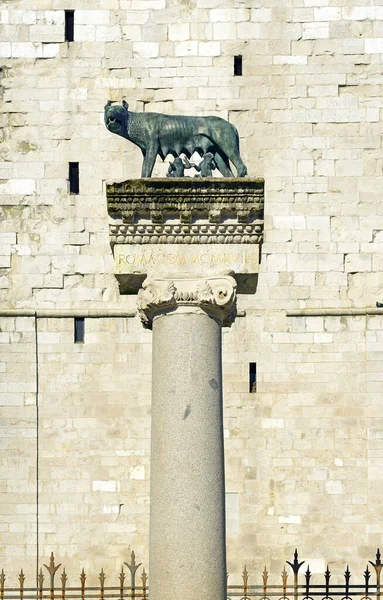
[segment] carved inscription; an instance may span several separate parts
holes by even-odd
[[[254,273],[258,271],[258,252],[253,246],[217,244],[213,246],[201,244],[196,246],[174,245],[169,246],[161,245],[146,246],[138,245],[116,245],[114,249],[115,265],[115,272],[119,274],[144,273],[160,269],[173,272],[182,271],[204,270],[227,271],[233,270],[240,273]]]

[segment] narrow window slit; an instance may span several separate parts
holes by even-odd
[[[70,193],[75,194],[79,194],[79,163],[71,162],[69,164],[69,189]]]
[[[257,371],[256,367],[256,363],[249,363],[249,392],[252,393],[256,393],[257,389],[257,375],[256,371]]]
[[[74,41],[74,10],[65,10],[65,41],[71,42]]]
[[[238,56],[234,56],[234,76],[242,76],[243,73],[242,68],[242,55],[236,55]]]
[[[82,343],[84,342],[85,334],[85,319],[83,318],[74,318],[74,342],[77,343]]]

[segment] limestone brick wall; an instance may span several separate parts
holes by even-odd
[[[0,471],[0,546],[1,562],[5,569],[12,570],[14,576],[21,560],[25,566],[26,575],[33,576],[36,566],[37,532],[36,509],[37,485],[36,386],[36,350],[33,318],[2,318],[0,320],[0,433],[1,462]]]
[[[287,317],[287,309],[369,307],[382,297],[382,162],[383,6],[372,0],[99,0],[19,0],[1,2],[0,54],[2,58],[0,294],[0,308],[38,309],[134,308],[135,298],[119,296],[109,242],[104,183],[140,176],[140,150],[105,130],[102,112],[107,99],[128,101],[132,110],[223,116],[239,128],[243,158],[251,176],[265,177],[265,239],[257,294],[238,300],[245,313],[224,336],[225,416],[228,506],[228,551],[230,572],[238,571],[245,560],[250,568],[270,563],[278,571],[297,545],[320,571],[325,561],[364,563],[381,541],[382,529],[382,316]],[[54,549],[69,569],[118,568],[132,546],[146,560],[149,487],[150,375],[150,334],[142,330],[137,319],[87,319],[85,344],[73,344],[73,319],[37,319],[37,344],[34,318],[1,318],[0,396],[2,424],[1,562],[10,574],[22,567],[32,575],[38,553],[40,562]],[[68,162],[79,162],[80,194],[68,193]],[[65,9],[75,10],[74,42],[64,42]],[[257,393],[249,394],[248,362],[257,362]],[[233,76],[233,56],[243,55],[243,76]],[[165,175],[168,166],[158,163],[154,175]]]

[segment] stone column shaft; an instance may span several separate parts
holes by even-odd
[[[149,578],[150,596],[152,600],[199,600],[203,598],[226,600],[225,500],[222,392],[221,330],[223,319],[229,315],[235,301],[235,282],[230,276],[203,281],[194,280],[147,282],[139,298],[139,304],[147,322],[152,323],[153,333],[153,364],[150,539]]]

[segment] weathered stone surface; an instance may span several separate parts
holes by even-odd
[[[222,215],[235,215],[240,223],[246,223],[258,220],[263,224],[264,196],[264,181],[260,179],[229,179],[215,178],[193,179],[189,178],[172,180],[159,178],[155,179],[128,180],[123,182],[107,185],[107,192],[108,212],[112,219],[121,219],[126,223],[136,220],[140,215],[149,216],[154,223],[161,223],[164,217],[177,215],[182,222],[188,223],[194,218],[209,216],[212,222],[220,222]],[[115,236],[115,231],[111,228],[111,234]]]
[[[159,275],[169,273],[178,273],[211,274],[218,271],[232,271],[236,274],[246,273],[251,274],[257,273],[259,268],[259,252],[250,245],[231,244],[227,245],[222,244],[206,245],[154,245],[118,245],[114,247],[115,263],[115,275],[146,274]]]
[[[115,272],[122,294],[137,292],[145,275],[192,274],[199,276],[232,272],[238,281],[240,293],[250,293],[256,289],[263,229],[263,182],[259,180],[219,180],[215,179],[203,180],[153,180],[149,179],[112,184],[107,187],[108,209],[110,216],[110,236],[115,262]]]
[[[189,282],[181,297],[192,296],[190,301],[177,300],[170,313],[167,309],[162,281],[148,282],[139,296],[139,303],[146,316],[150,310],[153,320],[153,360],[151,472],[150,552],[151,594],[162,600],[170,600],[177,596],[198,600],[201,596],[225,599],[226,595],[225,494],[222,406],[221,320],[235,302],[235,283],[230,277],[220,281],[214,280]],[[213,302],[213,296],[207,286],[220,291]],[[184,282],[175,282],[176,290]],[[218,299],[224,288],[223,301]],[[200,285],[200,293],[193,297]]]
[[[239,129],[243,158],[251,175],[265,179],[265,233],[256,295],[238,296],[241,317],[223,334],[224,412],[229,530],[227,548],[231,583],[246,561],[250,573],[266,564],[279,574],[284,556],[298,546],[303,560],[314,556],[343,573],[346,554],[352,568],[371,558],[370,549],[382,544],[382,316],[366,312],[382,297],[383,216],[382,211],[382,7],[377,2],[297,0],[250,2],[207,0],[100,0],[90,6],[89,0],[2,1],[0,52],[3,56],[1,126],[4,131],[0,169],[3,191],[0,213],[1,230],[8,236],[0,241],[0,308],[135,310],[135,298],[120,295],[110,250],[104,181],[124,181],[140,177],[142,157],[136,147],[106,132],[101,115],[106,96],[120,103],[125,95],[134,111],[223,116]],[[23,325],[34,326],[34,318],[1,317],[0,348],[0,399],[3,419],[1,491],[1,567],[16,586],[18,569],[24,567],[28,582],[35,581],[36,547],[36,439],[39,434],[39,546],[41,562],[55,549],[71,574],[82,568],[117,572],[133,546],[146,565],[148,544],[151,333],[144,331],[138,319],[108,318],[86,319],[86,344],[73,345],[73,319],[38,318],[39,334],[50,334],[39,343],[39,430],[36,417],[36,346]],[[63,8],[86,12],[75,26],[75,43],[64,43]],[[80,162],[80,195],[67,194],[68,161]],[[286,311],[336,309],[327,316],[286,316]],[[249,394],[249,362],[257,362],[257,393]],[[40,34],[57,36],[62,27],[61,42],[36,41],[36,26],[49,26]],[[116,491],[92,491],[93,481],[116,482]],[[233,55],[243,56],[243,77],[233,77]],[[157,162],[153,176],[165,178],[169,162]],[[327,481],[341,481],[343,494],[329,494]],[[363,308],[363,314],[341,314],[340,310]]]
[[[180,275],[177,279],[163,278],[149,278],[145,280],[138,294],[138,308],[144,327],[151,328],[153,320],[158,316],[176,312],[185,313],[193,312],[193,314],[203,311],[225,325],[231,325],[236,315],[236,280],[230,276],[216,276],[193,278]]]

